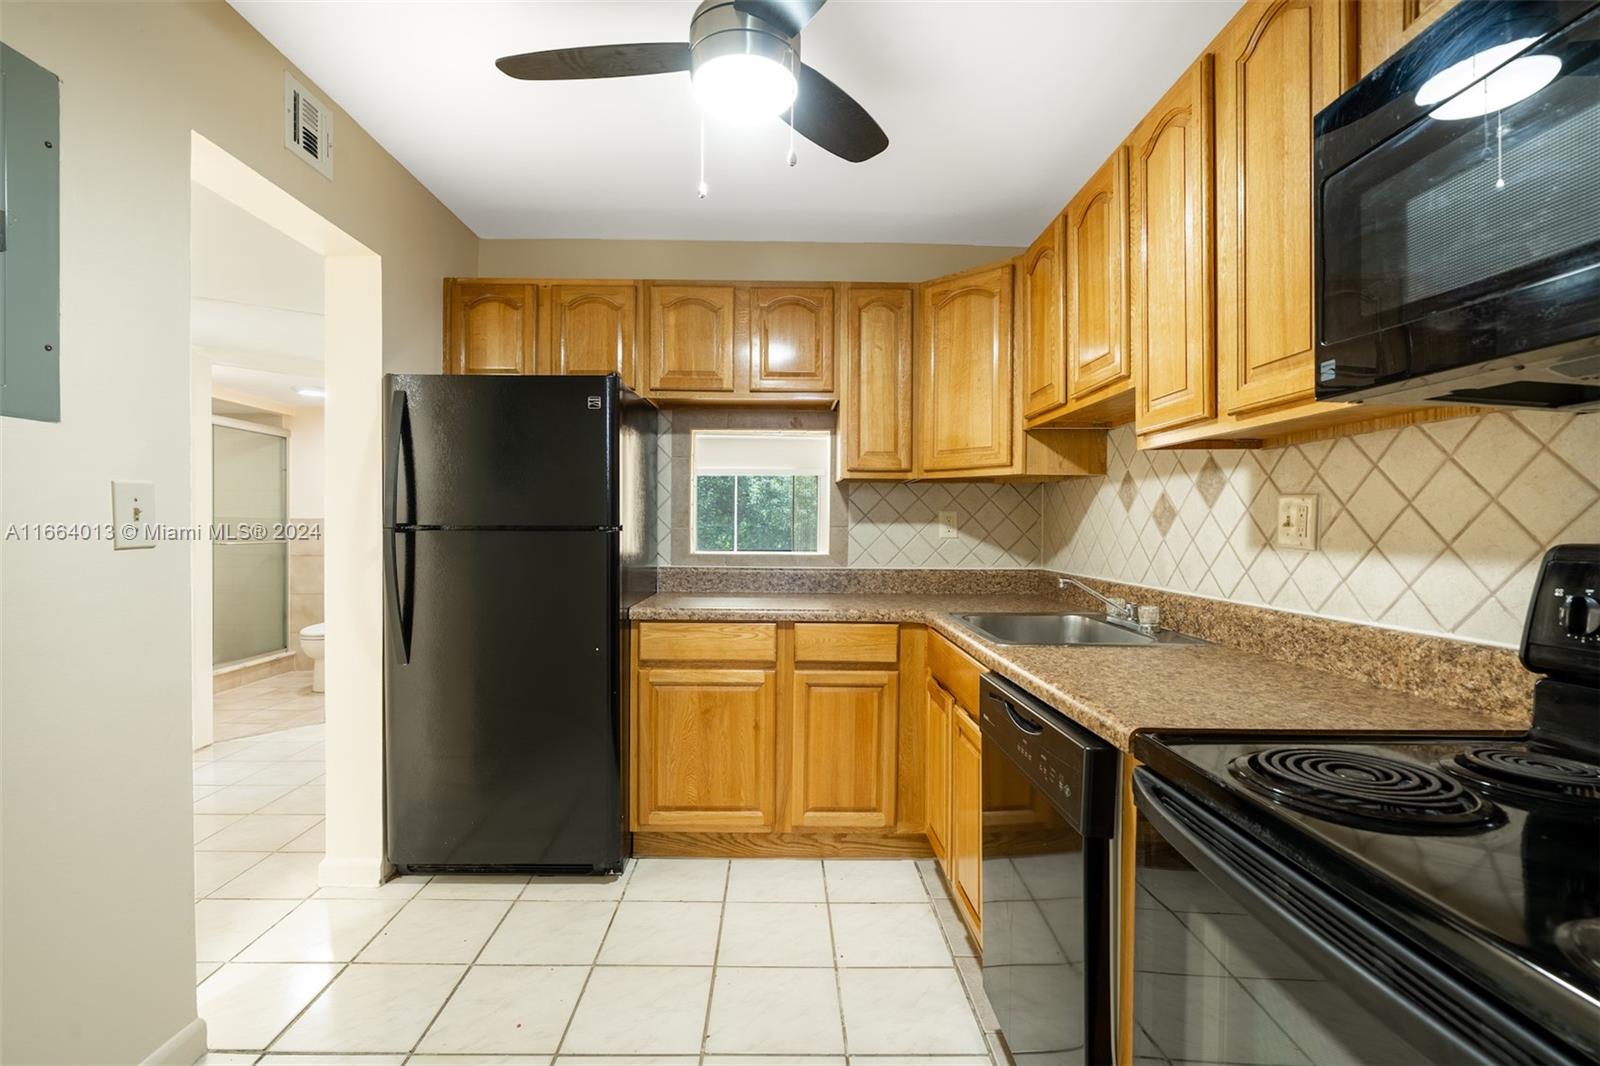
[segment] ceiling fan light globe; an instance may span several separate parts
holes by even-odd
[[[693,71],[693,93],[698,104],[707,114],[719,119],[747,124],[775,117],[790,107],[796,97],[797,83],[793,73],[781,63],[765,56],[740,52],[716,56],[698,64]]]

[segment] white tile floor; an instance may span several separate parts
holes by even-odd
[[[970,945],[927,862],[869,861],[638,859],[621,878],[604,881],[515,877],[408,877],[374,889],[319,889],[323,810],[322,726],[314,725],[214,745],[195,759],[195,841],[198,1000],[213,1050],[206,1063],[315,1064],[578,1063],[600,1066],[843,1066],[911,1066],[990,1066],[988,1038],[965,988],[973,973]]]

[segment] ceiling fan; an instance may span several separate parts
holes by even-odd
[[[572,80],[690,72],[695,98],[706,113],[744,122],[780,116],[796,131],[820,147],[850,162],[863,162],[886,149],[889,138],[863,107],[826,77],[800,61],[800,34],[827,0],[703,0],[691,18],[688,42],[636,43],[565,48],[501,57],[495,65],[510,77],[535,81]]]

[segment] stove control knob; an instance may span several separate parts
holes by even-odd
[[[1600,629],[1600,602],[1592,595],[1572,595],[1567,597],[1562,612],[1565,630],[1568,635],[1582,639],[1595,635]]]

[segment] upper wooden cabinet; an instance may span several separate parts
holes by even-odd
[[[752,392],[832,392],[834,387],[835,289],[827,286],[803,288],[794,287],[752,286],[750,290],[750,333],[749,352],[750,388]]]
[[[1347,84],[1351,70],[1351,35],[1346,4],[1316,0],[1250,0],[1216,41],[1217,321],[1217,359],[1221,408],[1232,416],[1314,399],[1313,212],[1313,119]]]
[[[1027,418],[1037,417],[1064,405],[1068,400],[1063,335],[1065,289],[1063,264],[1064,216],[1057,216],[1020,258],[1017,268],[1017,318],[1023,377],[1023,415]]]
[[[647,386],[651,392],[726,392],[735,389],[734,292],[733,286],[709,285],[650,285],[647,290],[649,332]]]
[[[464,281],[452,280],[446,282],[447,330],[447,371],[461,374],[532,374],[536,370],[535,341],[538,325],[538,290],[534,284]]]
[[[1215,417],[1213,165],[1213,59],[1208,53],[1168,92],[1133,133],[1131,143],[1131,336],[1136,378],[1136,427],[1139,434],[1178,427]]]
[[[547,363],[540,371],[557,374],[620,374],[625,381],[632,382],[636,345],[637,289],[632,283],[561,283],[550,286],[546,317],[549,324],[549,341],[545,348]]]
[[[844,338],[838,431],[840,476],[909,478],[913,471],[913,289],[905,286],[849,285],[843,297]]]
[[[1120,147],[1068,203],[1066,214],[1066,339],[1068,394],[1073,401],[1080,401],[1101,390],[1110,390],[1129,382],[1131,374],[1127,340],[1127,150]]]
[[[1359,73],[1364,76],[1457,4],[1460,0],[1358,0],[1357,17],[1359,29]]]
[[[1010,263],[951,276],[923,287],[920,312],[921,347],[916,392],[920,452],[919,467],[925,474],[961,474],[1008,469],[1013,461],[1013,439],[1017,432],[1013,403],[1015,382],[1012,361],[1012,280]]]

